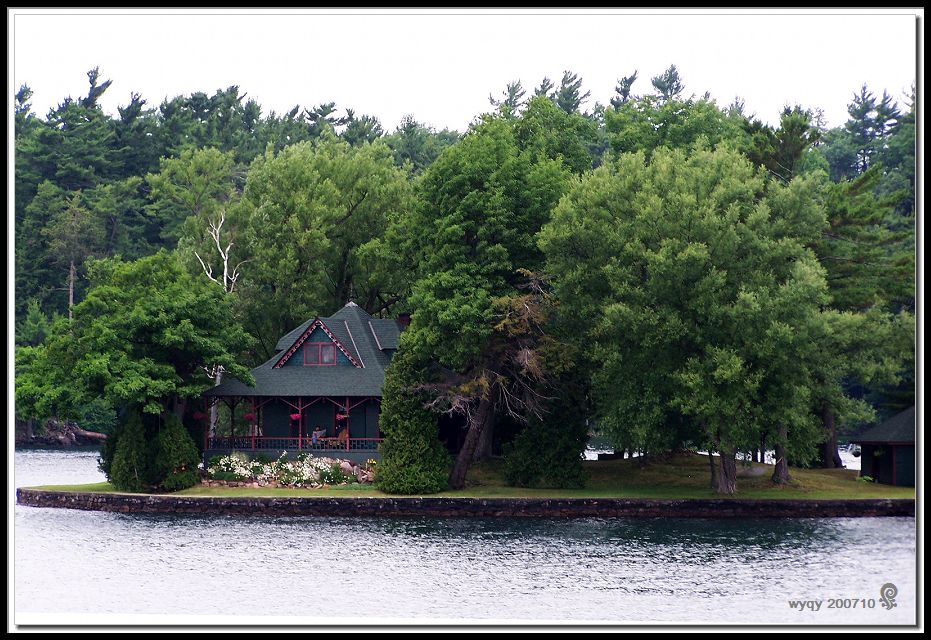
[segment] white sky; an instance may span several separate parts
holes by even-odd
[[[784,103],[823,108],[830,127],[843,124],[852,94],[865,82],[876,95],[887,89],[900,103],[916,79],[916,16],[924,14],[921,9],[845,10],[716,10],[593,10],[571,13],[566,10],[436,10],[289,10],[267,11],[232,9],[224,15],[215,10],[58,10],[10,9],[10,99],[23,82],[33,88],[33,110],[42,117],[67,95],[86,96],[88,70],[99,65],[102,78],[114,81],[100,103],[113,115],[135,90],[156,107],[164,98],[200,91],[210,94],[234,84],[262,105],[264,114],[333,101],[341,114],[346,107],[378,117],[386,131],[392,132],[406,112],[432,126],[463,131],[474,117],[490,109],[488,93],[499,97],[508,82],[520,78],[529,95],[546,75],[558,83],[564,69],[579,74],[591,96],[583,108],[610,101],[618,78],[639,70],[634,94],[651,92],[650,78],[676,63],[688,94],[709,92],[724,107],[737,95],[746,101],[746,111],[774,124]]]

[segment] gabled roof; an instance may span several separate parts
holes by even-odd
[[[281,367],[297,352],[309,336],[319,327],[333,342],[355,367],[364,367],[359,358],[357,350],[351,350],[349,340],[353,340],[351,346],[355,348],[354,339],[349,330],[348,325],[344,323],[347,332],[338,331],[340,324],[336,323],[337,331],[333,331],[318,317],[308,323],[306,328],[279,358],[273,368]],[[335,334],[342,334],[343,340]]]
[[[888,419],[879,425],[868,430],[859,436],[852,438],[851,442],[862,444],[866,443],[899,444],[915,444],[915,407],[913,406]]]
[[[356,397],[361,396],[381,396],[385,369],[390,361],[390,349],[397,348],[399,328],[395,321],[376,319],[354,303],[350,302],[332,316],[308,320],[281,338],[277,344],[278,354],[251,371],[256,383],[253,388],[231,378],[205,392],[204,396],[319,396],[328,395]],[[300,347],[310,334],[319,327],[325,331],[355,366],[282,366]],[[391,324],[397,333],[392,333]]]

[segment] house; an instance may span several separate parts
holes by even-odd
[[[868,476],[880,483],[903,486],[915,486],[915,435],[916,431],[915,406],[903,411],[857,437],[850,439],[853,443],[861,445],[861,476]]]
[[[211,403],[223,403],[228,409],[228,424],[217,424],[212,434],[204,424],[204,459],[231,451],[264,452],[272,458],[284,451],[291,453],[307,452],[359,461],[378,457],[377,448],[382,439],[378,425],[381,396],[386,370],[396,349],[406,320],[376,319],[354,303],[350,302],[332,316],[310,319],[278,340],[275,356],[251,371],[256,385],[249,386],[236,379],[229,379],[203,393],[208,415]]]

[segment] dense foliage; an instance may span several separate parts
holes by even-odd
[[[313,315],[328,315],[350,300],[382,318],[409,311],[413,317],[385,383],[381,425],[385,438],[377,483],[388,492],[424,492],[462,486],[471,462],[505,451],[512,483],[572,487],[581,483],[580,453],[589,432],[606,435],[620,448],[655,452],[689,446],[723,453],[713,482],[719,491],[734,492],[733,461],[738,453],[774,446],[780,460],[833,466],[839,436],[914,403],[915,221],[915,102],[857,88],[844,125],[828,130],[818,109],[787,105],[775,126],[746,114],[739,98],[724,109],[709,94],[691,95],[674,64],[637,93],[638,71],[621,77],[608,105],[592,104],[579,76],[566,69],[558,82],[545,77],[532,92],[515,79],[465,133],[435,130],[409,115],[390,133],[376,117],[326,103],[267,114],[235,86],[166,99],[156,106],[137,93],[112,116],[99,105],[111,82],[91,69],[86,96],[67,97],[43,118],[32,112],[28,85],[14,94],[16,418],[69,418],[112,435],[102,454],[102,468],[123,488],[189,483],[191,400],[228,374],[248,382],[248,369],[274,355],[277,338]],[[440,412],[461,425],[454,464],[436,435]],[[788,482],[786,467],[773,480]]]

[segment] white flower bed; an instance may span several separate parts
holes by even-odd
[[[361,468],[345,461],[300,454],[296,460],[288,460],[285,451],[275,462],[263,463],[249,460],[247,456],[237,451],[231,454],[213,459],[207,469],[208,478],[216,479],[218,475],[232,474],[237,482],[258,483],[262,485],[273,485],[290,487],[317,486],[328,484],[344,484],[351,481],[371,481],[371,469]],[[366,467],[372,467],[371,463]]]

